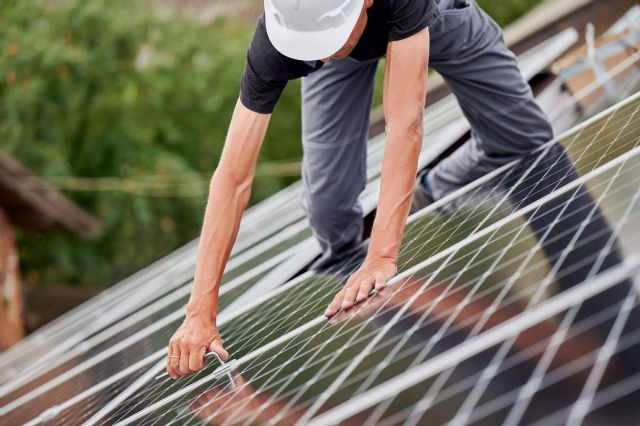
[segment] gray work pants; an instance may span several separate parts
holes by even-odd
[[[529,86],[521,74],[514,55],[505,45],[500,27],[471,0],[470,6],[455,10],[442,0],[440,17],[430,27],[430,65],[442,75],[456,97],[473,130],[471,139],[435,167],[428,176],[433,198],[437,199],[505,164],[530,152],[553,137],[550,123],[534,100]],[[357,198],[366,185],[366,144],[377,60],[361,62],[348,58],[330,62],[304,79],[302,85],[303,146],[304,154],[302,171],[304,187],[302,203],[315,235],[323,250],[325,259],[337,256],[344,248],[360,241],[363,227],[362,210]]]

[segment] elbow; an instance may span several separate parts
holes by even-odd
[[[390,136],[397,136],[389,138],[394,140],[403,141],[404,144],[409,143],[414,149],[421,149],[424,134],[423,117],[423,110],[420,108],[411,114],[408,114],[404,117],[391,121],[387,126],[387,130]]]
[[[408,138],[420,144],[422,143],[424,134],[423,115],[422,108],[413,119],[410,120],[405,124],[404,128]]]
[[[239,173],[232,168],[219,167],[215,172],[210,183],[210,193],[221,191],[228,194],[243,207],[248,204],[251,196],[252,176]]]

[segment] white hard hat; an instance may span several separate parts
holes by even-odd
[[[364,4],[364,0],[265,0],[265,16],[267,33],[271,42],[278,51],[289,58],[306,61],[317,60],[329,57],[341,49],[348,39],[355,26]]]

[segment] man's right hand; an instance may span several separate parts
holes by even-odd
[[[182,324],[174,334],[169,343],[167,359],[167,372],[173,379],[183,376],[191,374],[203,368],[204,364],[204,355],[209,351],[217,353],[222,360],[226,360],[229,356],[223,347],[223,343],[216,326],[215,322],[205,316],[187,316]]]

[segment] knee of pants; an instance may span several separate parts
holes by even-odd
[[[361,220],[362,212],[358,199],[367,182],[366,163],[366,145],[358,139],[349,143],[323,146],[306,143],[302,169],[304,189],[302,196],[302,205],[312,225],[317,229],[331,227],[338,229],[344,229],[357,220]]]
[[[334,197],[326,196],[309,196],[309,194],[304,194],[301,204],[311,224],[315,228],[320,228],[343,229],[347,228],[355,222],[362,222],[363,210],[357,198],[351,202]]]
[[[544,144],[552,140],[554,136],[551,124],[544,114],[535,103],[535,101],[531,100],[531,107],[515,110],[512,114],[517,114],[517,118],[504,115],[495,118],[488,123],[475,124],[476,137],[479,137],[484,150],[487,154],[500,156],[521,155],[527,155]]]
[[[343,247],[348,246],[361,241],[364,225],[361,206],[357,202],[349,208],[332,203],[328,203],[313,199],[303,198],[302,205],[307,214],[310,225],[322,249],[326,253],[336,253]]]

